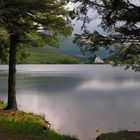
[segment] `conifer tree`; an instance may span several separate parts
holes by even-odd
[[[67,0],[0,0],[0,27],[1,31],[0,31],[2,35],[0,37],[0,43],[1,57],[2,55],[2,50],[7,47],[9,48],[9,66],[8,87],[8,102],[7,109],[17,110],[16,91],[16,58],[16,54],[18,49],[20,49],[20,46],[39,46],[47,44],[48,45],[58,47],[59,45],[60,38],[63,36],[67,36],[71,34],[72,30],[71,26],[70,25],[69,13],[65,6],[67,4]],[[5,41],[6,39],[6,44],[4,43]]]

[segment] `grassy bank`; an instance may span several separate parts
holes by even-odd
[[[77,140],[79,139],[70,136],[62,135],[61,135],[57,133],[53,130],[51,130],[49,126],[50,126],[49,122],[46,121],[43,116],[32,114],[34,113],[27,113],[20,111],[12,111],[4,110],[2,109],[6,106],[5,105],[4,103],[0,101],[0,140]],[[140,132],[130,131],[132,132],[126,131],[119,131],[121,132],[102,134],[99,136],[98,136],[96,140],[140,140]]]
[[[31,113],[27,113],[20,111],[12,111],[4,110],[2,109],[6,106],[5,105],[4,103],[0,101],[0,140],[77,140],[76,138],[59,134],[49,128],[50,124],[45,120],[43,116],[36,115]]]
[[[98,136],[96,140],[140,140],[140,132],[137,132],[133,131],[135,132],[123,131],[119,131],[121,132],[112,133],[102,134],[99,136]]]

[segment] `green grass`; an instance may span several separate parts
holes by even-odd
[[[113,133],[101,134],[98,138],[97,136],[97,140],[140,140],[140,132],[136,132],[122,131],[118,131],[120,132]]]
[[[53,130],[51,130],[49,126],[50,126],[49,122],[45,120],[46,119],[42,116],[33,114],[34,113],[27,113],[20,111],[14,111],[4,110],[0,109],[0,138],[3,137],[3,139],[1,140],[6,140],[9,138],[13,139],[12,140],[16,139],[20,139],[20,140],[24,139],[29,140],[77,140],[76,138],[68,136],[58,134]],[[0,108],[6,107],[4,103],[0,101]]]
[[[38,47],[34,48],[28,48],[27,51],[30,55],[29,55],[28,59],[26,59],[25,63],[34,64],[76,64],[81,63],[81,58],[67,55],[64,54],[59,52],[58,51],[51,48],[43,47]]]

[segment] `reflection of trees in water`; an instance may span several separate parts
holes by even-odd
[[[0,73],[0,100],[4,99],[2,97],[5,95],[7,95],[7,87],[8,89],[7,80],[8,82],[7,74],[3,73],[5,74]]]
[[[18,78],[17,83],[18,83],[18,87],[16,88],[23,88],[21,89],[28,88],[36,91],[51,92],[60,92],[69,91],[73,89],[74,89],[81,84],[84,80],[83,78],[76,76],[78,77],[73,76],[69,77],[71,76],[45,76],[47,75],[41,76],[31,76],[27,77],[23,75],[23,77]]]
[[[113,72],[115,71],[106,72],[106,70],[103,74],[101,71],[90,73],[91,72],[82,74],[82,75],[78,73],[71,74],[67,73],[53,73],[49,74],[43,73],[18,73],[17,76],[17,87],[16,87],[18,91],[17,93],[21,93],[21,91],[23,91],[27,90],[27,92],[32,90],[32,91],[40,93],[52,93],[50,94],[57,93],[61,93],[61,95],[64,91],[66,95],[66,93],[69,93],[65,91],[73,92],[74,89],[79,89],[79,92],[81,92],[82,88],[80,89],[78,88],[84,85],[84,87],[88,85],[88,86],[92,87],[91,89],[93,90],[96,84],[100,84],[98,85],[105,83],[106,86],[109,85],[111,86],[112,84],[118,86],[122,87],[125,83],[129,83],[131,84],[132,82],[136,83],[140,82],[140,76],[138,76],[138,73],[130,74],[129,72],[121,71],[117,70],[119,71]],[[5,93],[7,90],[7,74],[5,73],[0,73],[0,94]],[[103,85],[99,87],[103,90],[104,89]],[[87,87],[86,90],[88,90]]]

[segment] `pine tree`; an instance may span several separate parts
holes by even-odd
[[[67,0],[13,0],[0,0],[0,28],[4,32],[2,33],[1,31],[2,36],[0,36],[0,47],[1,51],[2,49],[7,47],[10,49],[9,52],[9,69],[8,90],[8,102],[7,109],[17,110],[16,91],[15,87],[16,85],[16,54],[18,49],[20,49],[20,46],[38,46],[46,44],[52,46],[58,47],[59,45],[60,38],[63,36],[67,36],[71,34],[72,30],[71,25],[70,27],[69,13],[65,8],[66,3],[67,5]],[[6,45],[2,42],[6,39],[2,38],[5,36],[3,33],[7,33],[6,40]],[[2,55],[2,50],[1,53]]]

